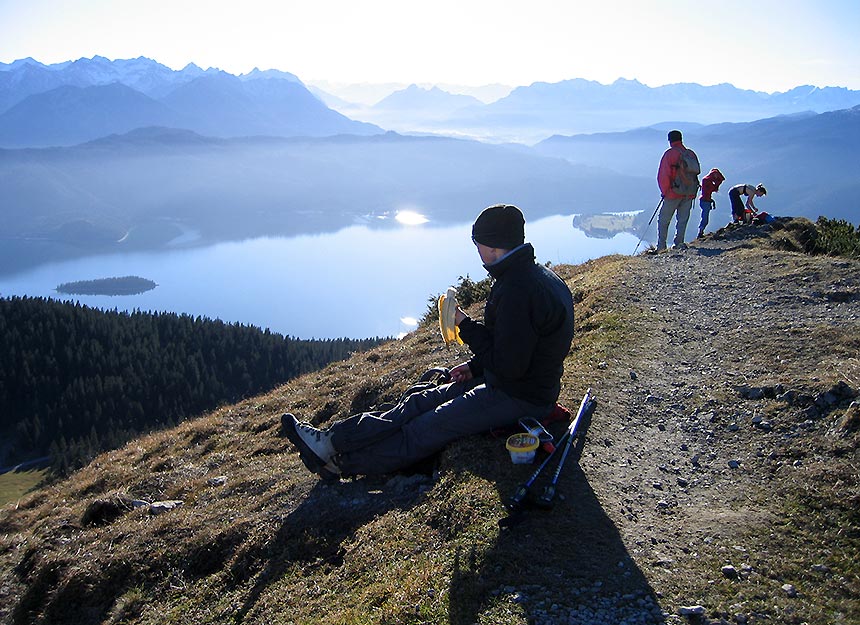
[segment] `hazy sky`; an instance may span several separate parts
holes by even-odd
[[[573,0],[441,0],[417,2],[406,0],[0,0],[0,63],[30,56],[46,64],[99,55],[113,59],[146,56],[178,70],[191,61],[204,68],[216,67],[239,75],[255,68],[290,71],[305,81],[435,83],[475,85],[498,83],[514,86],[582,78],[608,83],[620,78],[636,79],[651,86],[691,81],[706,85],[728,82],[738,87],[773,92],[804,84],[860,88],[860,0],[722,0],[718,2],[611,0],[584,3]]]

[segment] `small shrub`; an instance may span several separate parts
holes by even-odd
[[[436,323],[438,316],[438,300],[440,295],[429,295],[427,301],[427,307],[423,315],[419,321],[419,326],[424,327]]]
[[[459,277],[459,283],[456,288],[458,301],[461,307],[465,308],[469,307],[478,302],[485,301],[489,296],[493,280],[489,277],[476,282],[472,280],[471,280],[468,275]]]
[[[850,223],[845,220],[830,219],[820,216],[816,223],[816,235],[807,250],[811,253],[856,258],[860,258],[860,228],[856,228]]]
[[[493,281],[491,276],[476,282],[467,275],[464,277],[460,275],[458,284],[454,287],[456,291],[458,303],[461,308],[467,308],[478,302],[485,301],[488,297]],[[438,300],[441,294],[428,296],[428,301],[427,308],[419,323],[420,326],[424,326],[434,323],[438,320]]]

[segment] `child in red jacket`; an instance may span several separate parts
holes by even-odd
[[[699,200],[701,211],[701,218],[698,231],[698,238],[704,237],[704,231],[709,222],[709,213],[716,208],[716,202],[712,197],[712,193],[718,192],[720,184],[726,179],[718,168],[713,168],[707,175],[703,177],[701,184],[701,195]]]

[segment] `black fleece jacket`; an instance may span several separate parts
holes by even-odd
[[[474,354],[468,364],[474,376],[483,376],[487,384],[500,389],[512,396],[540,406],[554,404],[558,399],[564,359],[570,350],[574,328],[573,298],[565,283],[553,272],[536,262],[532,244],[526,243],[492,265],[484,266],[495,280],[485,307],[483,323],[467,318],[459,324],[460,336]]]

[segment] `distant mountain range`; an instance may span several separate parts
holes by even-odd
[[[770,94],[738,89],[728,84],[711,86],[683,83],[652,88],[634,80],[618,80],[609,85],[582,79],[573,79],[555,83],[536,83],[515,89],[507,96],[488,104],[473,101],[459,106],[452,94],[446,102],[436,91],[418,89],[413,86],[369,107],[331,104],[346,115],[401,132],[413,131],[438,132],[498,141],[513,141],[531,144],[553,135],[624,131],[666,122],[708,124],[751,121],[775,116],[805,112],[824,112],[849,108],[860,104],[860,92],[836,87],[801,86],[786,92]],[[389,101],[409,101],[410,107],[391,107]],[[437,115],[430,103],[445,111],[445,116]]]
[[[259,71],[237,76],[212,68],[204,70],[192,63],[177,72],[147,57],[115,61],[100,56],[47,66],[31,58],[0,65],[0,147],[37,147],[80,143],[111,134],[122,134],[138,127],[161,126],[181,128],[214,137],[370,135],[392,130],[402,133],[431,133],[493,141],[534,144],[551,136],[623,131],[665,123],[708,124],[751,121],[782,115],[847,109],[860,104],[860,92],[839,87],[800,86],[780,94],[738,89],[728,84],[710,86],[682,83],[651,88],[635,80],[620,79],[609,85],[579,78],[553,83],[538,82],[513,89],[506,96],[486,104],[475,97],[413,85],[389,94],[371,106],[355,104],[332,96],[316,88],[309,90],[295,74],[276,70]],[[117,83],[136,93],[122,92]]]
[[[162,126],[186,129],[213,137],[270,136],[329,136],[339,134],[369,135],[381,133],[382,129],[366,123],[353,121],[327,107],[293,75],[286,72],[256,70],[240,77],[217,70],[203,70],[192,64],[178,72],[146,58],[113,61],[98,56],[68,63],[46,66],[30,58],[0,66],[0,147],[37,147],[74,145],[112,134],[125,133],[139,127]]]
[[[192,63],[180,71],[175,71],[155,61],[142,57],[132,59],[112,61],[104,57],[94,56],[93,58],[48,65],[43,64],[31,58],[22,59],[9,64],[0,63],[0,113],[28,96],[46,92],[61,86],[88,87],[119,82],[153,98],[162,97],[178,86],[206,74],[216,74],[218,70],[203,70]]]
[[[342,83],[316,79],[307,84],[310,90],[317,95],[332,108],[337,108],[334,104],[349,106],[373,106],[388,96],[398,91],[406,90],[413,84],[417,87],[428,90],[435,88],[452,95],[467,95],[485,103],[493,102],[509,94],[514,87],[497,83],[480,85],[468,85],[445,83]]]
[[[451,94],[436,87],[425,89],[413,84],[404,90],[400,90],[383,99],[373,107],[378,110],[393,110],[408,111],[423,110],[427,114],[436,117],[450,114],[463,108],[482,105],[481,101],[471,96]]]

